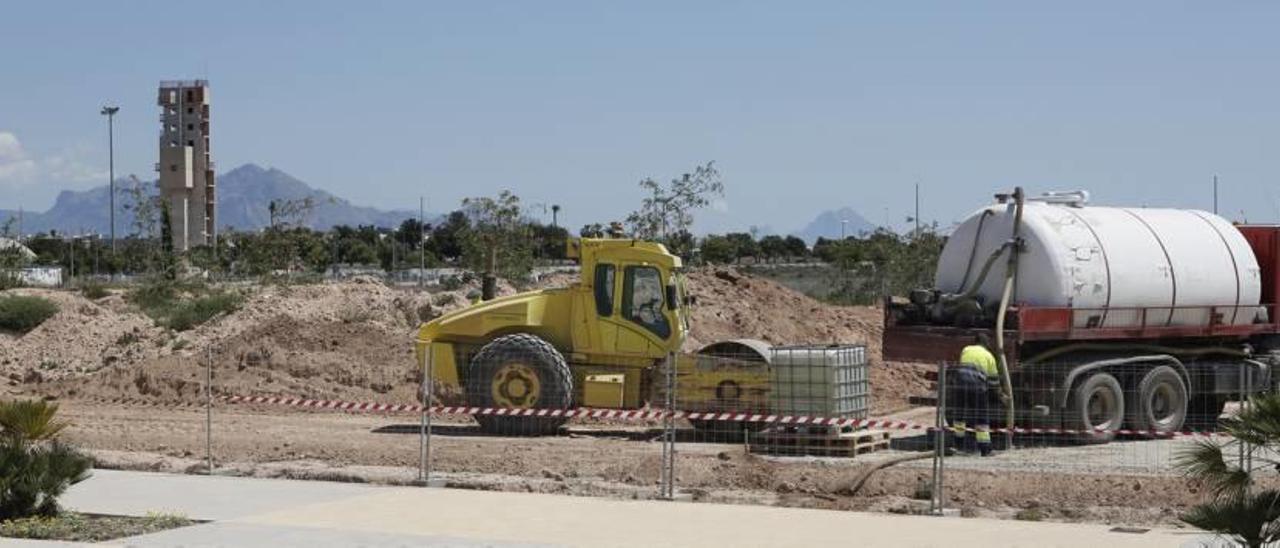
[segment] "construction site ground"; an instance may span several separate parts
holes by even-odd
[[[412,358],[412,332],[419,322],[464,305],[473,287],[427,291],[390,288],[373,279],[328,284],[246,288],[243,307],[192,331],[177,333],[157,327],[128,302],[120,292],[93,302],[71,291],[21,289],[4,292],[46,296],[61,305],[59,313],[25,336],[0,333],[0,370],[8,396],[57,398],[71,423],[66,438],[93,453],[102,467],[183,472],[203,471],[205,451],[204,377],[211,362],[215,395],[270,395],[413,404],[419,380]],[[995,458],[951,458],[945,486],[948,499],[967,516],[1177,526],[1179,513],[1205,498],[1168,466],[1180,440],[1141,440],[1097,446],[1059,446],[1002,452]],[[572,422],[566,435],[510,438],[481,435],[467,417],[439,420],[431,446],[433,468],[454,487],[633,498],[656,497],[661,451],[656,424]],[[295,408],[217,404],[212,413],[212,451],[221,474],[386,483],[405,483],[415,478],[419,452],[417,417],[302,410]],[[892,448],[851,458],[767,457],[747,453],[742,442],[707,443],[686,429],[678,446],[677,486],[697,500],[770,505],[915,513],[926,508],[930,460],[909,461],[876,472],[856,494],[851,487],[876,463],[920,453],[921,431],[895,430]],[[698,302],[692,312],[690,350],[713,340],[756,337],[774,343],[865,343],[871,360],[872,417],[932,422],[932,409],[909,407],[907,397],[928,391],[921,364],[885,363],[879,359],[880,312],[877,308],[829,306],[775,283],[727,269],[692,271],[687,286]],[[570,278],[558,274],[542,284],[563,285]]]

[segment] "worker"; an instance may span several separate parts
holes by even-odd
[[[955,410],[952,425],[956,445],[963,451],[972,452],[975,446],[982,456],[990,456],[992,452],[990,425],[990,397],[993,390],[998,390],[999,370],[995,357],[989,349],[990,341],[986,333],[980,333],[975,336],[973,343],[963,348],[958,364],[949,369],[947,383],[948,407]],[[974,436],[969,436],[967,430],[972,423]]]

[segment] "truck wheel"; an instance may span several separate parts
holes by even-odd
[[[1194,431],[1210,432],[1218,430],[1218,422],[1224,406],[1225,398],[1212,394],[1194,396],[1189,401],[1185,427]]]
[[[1065,424],[1067,428],[1077,431],[1076,440],[1085,443],[1106,443],[1112,440],[1123,423],[1125,406],[1123,390],[1118,380],[1109,373],[1099,372],[1088,377],[1079,383],[1072,392],[1068,402]]]
[[[1156,436],[1177,432],[1182,426],[1187,416],[1188,408],[1188,389],[1182,378],[1171,366],[1158,366],[1147,372],[1137,384],[1136,397],[1132,397],[1128,403],[1128,413],[1130,428],[1145,433],[1149,432]]]
[[[566,409],[572,405],[572,375],[562,355],[545,340],[530,334],[514,334],[499,337],[483,346],[471,361],[467,382],[469,405],[477,407],[515,409]],[[474,415],[483,431],[506,435],[537,435],[555,433],[567,418],[515,417],[488,415]]]

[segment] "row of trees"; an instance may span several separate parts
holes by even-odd
[[[323,272],[337,265],[373,265],[390,272],[419,266],[460,266],[484,276],[489,287],[495,277],[521,278],[538,261],[564,260],[568,232],[561,227],[538,222],[513,192],[463,199],[458,209],[432,224],[410,217],[394,228],[338,226],[322,232],[305,227],[315,204],[308,199],[274,201],[269,205],[270,227],[259,231],[223,231],[214,246],[200,247],[180,257],[168,245],[168,217],[164,202],[139,182],[123,190],[125,207],[133,216],[131,235],[118,241],[118,252],[112,253],[103,239],[68,239],[53,232],[27,239],[25,243],[37,255],[36,264],[62,266],[75,274],[92,273],[175,274],[181,264],[216,273],[253,276],[284,272]],[[648,178],[638,184],[646,193],[637,210],[626,216],[625,224],[587,224],[578,233],[583,236],[622,235],[661,242],[691,264],[762,264],[798,261],[819,261],[837,266],[841,275],[830,283],[836,300],[861,303],[886,292],[900,292],[929,283],[943,240],[932,226],[906,236],[887,231],[839,240],[820,239],[811,249],[798,236],[757,235],[756,230],[696,237],[691,232],[696,213],[723,197],[725,185],[714,163],[706,163],[663,184]]]

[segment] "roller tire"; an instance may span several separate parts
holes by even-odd
[[[1123,424],[1125,416],[1124,392],[1120,383],[1112,374],[1098,371],[1076,384],[1072,391],[1065,411],[1064,424],[1066,428],[1078,431],[1073,438],[1078,442],[1086,444],[1106,444],[1115,438],[1116,432]],[[1105,430],[1098,431],[1099,426]],[[1091,410],[1095,403],[1097,407]]]
[[[1138,431],[1143,436],[1158,437],[1179,431],[1187,419],[1188,413],[1188,389],[1185,382],[1174,368],[1163,365],[1147,371],[1138,383],[1133,393],[1136,397],[1128,398],[1127,405],[1128,424],[1130,429]]]
[[[468,404],[475,407],[502,407],[494,399],[492,393],[493,378],[504,365],[514,360],[526,362],[538,376],[539,392],[537,402],[533,407],[541,409],[567,409],[572,406],[573,392],[573,376],[564,358],[551,344],[536,336],[528,334],[513,334],[499,337],[484,345],[472,359],[468,372],[467,386]],[[537,435],[554,434],[569,419],[563,418],[529,417],[511,417],[487,415],[474,415],[482,430],[489,433],[505,435]]]

